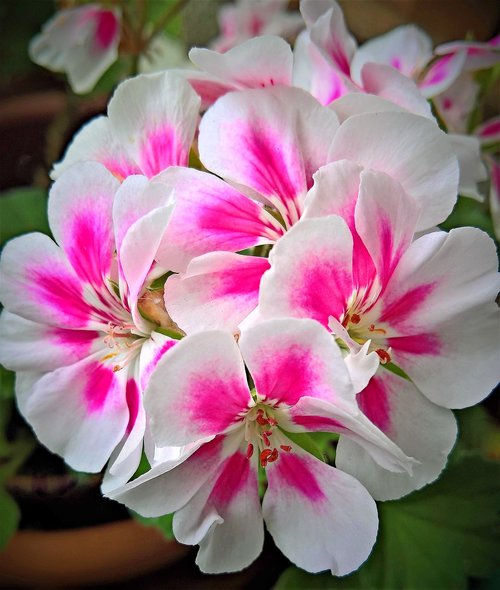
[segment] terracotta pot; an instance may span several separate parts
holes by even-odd
[[[133,520],[126,520],[109,524],[62,531],[19,531],[0,555],[0,585],[21,587],[46,585],[61,586],[104,583],[125,580],[153,571],[176,561],[189,552],[190,547],[166,540],[157,529],[144,526]]]

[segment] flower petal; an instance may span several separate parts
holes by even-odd
[[[428,63],[432,56],[432,40],[424,31],[414,25],[407,25],[398,27],[383,35],[377,37],[366,42],[356,51],[351,64],[351,74],[354,81],[361,83],[361,72],[364,65],[369,62],[388,65],[397,70],[407,77],[412,78]]]
[[[124,82],[116,90],[108,106],[109,119],[115,136],[125,147],[142,172],[150,178],[170,166],[187,165],[189,152],[197,125],[200,100],[189,84],[178,74],[167,71],[158,74],[142,75]]]
[[[415,457],[420,463],[415,465],[411,474],[391,472],[379,466],[358,443],[342,435],[337,446],[336,459],[337,467],[349,473],[366,486],[376,500],[387,500],[396,499],[435,480],[444,468],[449,454],[456,440],[457,426],[452,412],[434,405],[425,398],[412,383],[383,369],[358,396],[358,402],[365,415],[381,428],[406,454]]]
[[[11,240],[4,247],[0,261],[0,299],[7,310],[38,323],[49,324],[63,328],[93,328],[97,326],[93,322],[94,308],[85,300],[83,285],[61,250],[47,235],[32,233]],[[101,325],[101,318],[96,318],[98,322],[97,327]]]
[[[266,258],[239,255],[227,252],[214,252],[193,259],[184,275],[172,275],[167,281],[164,288],[166,309],[175,323],[187,333],[213,329],[227,330],[233,333],[238,332],[238,325],[257,307],[260,281],[263,274],[270,267]]]
[[[313,320],[288,318],[265,321],[243,332],[239,340],[240,349],[254,381],[257,394],[268,401],[292,406],[305,395],[327,400],[333,403],[350,407],[353,397],[352,386],[339,349],[328,332]]]
[[[104,350],[75,364],[58,369],[41,377],[33,386],[33,392],[26,405],[25,416],[41,442],[53,452],[60,454],[72,468],[82,471],[97,472],[101,470],[124,434],[129,416],[125,393],[127,376],[127,370],[113,372],[112,367],[101,362]]]
[[[156,181],[165,186],[165,190],[173,191],[175,196],[175,206],[171,220],[158,253],[158,259],[161,265],[172,270],[183,272],[192,258],[215,250],[226,251],[238,251],[258,244],[274,242],[284,233],[284,229],[276,219],[265,211],[261,206],[245,196],[231,186],[213,175],[190,169],[172,168],[157,177]]]
[[[476,137],[455,134],[449,133],[448,136],[458,159],[460,172],[459,185],[458,190],[460,195],[469,197],[480,201],[484,201],[484,195],[479,192],[479,183],[483,181],[487,180],[488,176],[486,168],[481,159],[481,154],[480,143]]]
[[[11,370],[20,371],[51,371],[62,366],[70,365],[92,354],[97,348],[102,348],[102,334],[96,331],[86,330],[71,330],[34,322],[8,312],[4,310],[0,316],[0,361],[3,365]]]
[[[204,573],[224,573],[239,570],[249,565],[261,552],[264,539],[264,533],[258,489],[257,474],[257,466],[250,461],[240,449],[225,459],[218,469],[190,501],[190,502],[175,514],[173,526],[175,536],[181,542],[191,544],[200,543],[200,548],[196,560],[197,564]]]
[[[359,567],[367,558],[375,542],[378,525],[376,506],[366,489],[352,477],[323,463],[290,443],[293,452],[281,454],[277,461],[268,465],[267,470],[269,485],[263,501],[263,513],[266,524],[276,544],[291,561],[307,571],[317,572],[329,569],[334,575],[345,575]]]
[[[246,409],[252,400],[246,381],[244,366],[238,347],[232,335],[226,332],[208,331],[188,336],[181,340],[169,353],[158,362],[156,369],[151,376],[145,395],[145,406],[151,420],[150,424],[153,437],[157,445],[162,446],[170,445],[179,446],[191,443],[203,438],[221,433],[241,421],[240,412]]]
[[[283,38],[267,35],[252,38],[222,53],[203,48],[192,48],[188,54],[192,62],[201,70],[205,71],[234,86],[234,89],[253,88],[282,85],[291,86],[291,80],[293,57],[289,44]]]
[[[328,327],[330,315],[339,318],[345,313],[347,302],[354,289],[352,274],[352,236],[343,220],[335,215],[323,218],[303,220],[288,232],[276,245],[271,253],[271,268],[264,276],[261,283],[260,312],[264,318],[283,317],[304,317],[314,319]]]
[[[321,105],[307,93],[299,89],[281,87],[242,91],[224,96],[206,113],[200,126],[199,147],[201,160],[208,169],[229,181],[251,189],[252,194],[279,210],[288,227],[296,222],[300,216],[304,195],[312,183],[312,175],[319,167],[327,162],[327,153],[338,124],[334,113]]]
[[[105,495],[126,505],[143,516],[150,517],[156,517],[172,513],[188,503],[219,466],[227,455],[224,451],[224,437],[218,437],[199,446],[193,447],[191,455],[180,460],[169,461],[155,465],[151,470],[128,483],[118,488],[108,491]]]
[[[443,221],[451,211],[456,200],[458,177],[458,166],[456,158],[450,147],[448,138],[433,122],[423,117],[399,112],[380,112],[375,115],[371,114],[357,115],[346,120],[340,127],[334,138],[330,154],[331,161],[347,159],[365,167],[384,172],[399,182],[403,187],[422,207],[422,215],[417,229],[422,230],[433,226]]]
[[[61,161],[54,164],[50,177],[55,180],[67,169],[75,163],[89,160],[99,162],[103,165],[120,180],[124,179],[130,175],[140,173],[140,169],[132,159],[114,134],[108,117],[99,116],[86,123],[74,136]]]
[[[462,71],[466,60],[466,51],[459,51],[455,53],[447,55],[434,61],[426,72],[423,78],[419,83],[419,87],[424,97],[431,98],[440,94],[448,88],[455,81]]]
[[[428,118],[434,121],[430,106],[415,83],[398,71],[387,65],[375,63],[368,63],[363,66],[361,73],[362,84],[365,92],[379,96],[388,100],[404,108],[409,112]]]
[[[375,265],[380,284],[384,287],[401,258],[413,239],[420,213],[419,206],[403,189],[399,183],[383,173],[368,170],[361,173],[360,191],[355,213],[355,221],[356,229]]]
[[[114,196],[119,186],[118,182],[108,170],[99,163],[89,162],[81,162],[67,170],[53,185],[49,195],[48,208],[49,223],[55,239],[65,252],[68,259],[81,281],[89,284],[97,291],[108,291],[106,280],[110,273],[115,247],[112,222],[112,209]]]

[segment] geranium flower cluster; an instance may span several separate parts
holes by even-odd
[[[396,499],[437,479],[458,436],[452,409],[470,406],[486,398],[499,379],[500,313],[495,301],[500,285],[494,241],[477,228],[458,228],[447,233],[437,228],[451,213],[462,185],[479,196],[477,183],[485,175],[477,139],[469,137],[458,143],[438,127],[426,98],[443,95],[484,55],[489,65],[498,58],[494,44],[455,44],[432,52],[426,37],[415,28],[397,31],[357,48],[334,1],[303,0],[301,7],[306,27],[293,49],[281,37],[255,37],[223,53],[194,48],[189,56],[199,69],[140,76],[121,83],[108,105],[108,114],[92,120],[76,135],[62,160],[54,166],[48,213],[54,240],[40,234],[25,235],[6,244],[0,263],[2,312],[0,361],[17,372],[16,393],[19,407],[42,443],[76,469],[97,472],[106,467],[103,492],[148,517],[175,512],[173,528],[179,542],[200,545],[197,562],[204,572],[229,572],[248,566],[262,551],[265,525],[284,554],[303,569],[344,575],[358,568],[369,555],[377,536],[376,500]],[[335,467],[310,450],[315,432],[330,433],[336,445]],[[143,452],[151,469],[134,479]]]

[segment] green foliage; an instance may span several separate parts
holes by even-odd
[[[470,198],[464,197],[459,197],[456,206],[447,220],[439,226],[446,231],[459,227],[472,226],[479,228],[486,232],[494,239],[494,235],[493,224],[486,205]]]
[[[50,234],[47,217],[47,198],[45,190],[37,187],[21,187],[4,192],[0,197],[0,241],[2,245],[8,240],[22,233],[26,232],[39,231],[46,234]]]
[[[468,455],[452,463],[441,478],[435,483],[400,500],[379,504],[380,529],[378,541],[370,558],[356,573],[344,578],[333,577],[329,574],[312,575],[295,568],[288,569],[275,586],[275,590],[300,588],[332,590],[337,589],[424,590],[435,589],[466,590],[468,576],[487,577],[500,565],[500,529],[498,521],[498,507],[500,503],[500,465],[487,461],[476,455]]]

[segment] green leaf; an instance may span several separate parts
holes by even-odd
[[[6,369],[0,365],[0,400],[5,400],[14,398],[14,389],[15,373]],[[0,418],[0,424],[3,422]]]
[[[38,231],[50,235],[47,217],[47,198],[45,189],[33,187],[23,187],[14,189],[7,191],[0,195],[0,242],[2,245],[9,239],[26,232]]]
[[[174,514],[170,514],[159,517],[153,518],[146,518],[131,510],[129,512],[133,518],[142,524],[146,526],[151,526],[156,528],[163,534],[165,538],[170,539],[175,539],[173,532],[172,526],[173,518]]]
[[[311,575],[294,568],[287,570],[275,586],[276,590],[299,588],[343,589],[347,588],[387,590],[427,590],[431,588],[442,590],[466,590],[468,576],[485,577],[493,573],[500,564],[500,528],[498,518],[498,507],[500,503],[500,465],[470,455],[451,465],[437,482],[398,501],[379,503],[380,528],[378,541],[370,558],[358,571],[348,577],[338,578],[329,574]]]
[[[17,530],[20,519],[20,509],[10,494],[9,494],[1,487],[0,489],[0,551],[5,548],[11,538]]]

